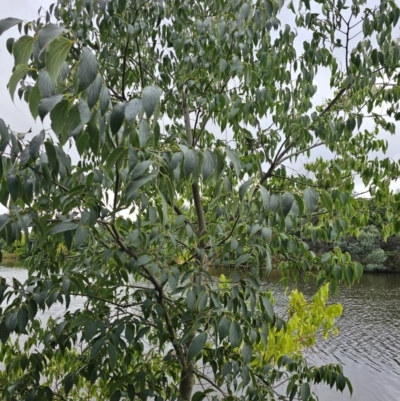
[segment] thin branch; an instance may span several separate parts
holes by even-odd
[[[144,88],[144,80],[142,68],[141,55],[139,46],[137,37],[136,35],[135,40],[137,46],[138,56],[138,62],[140,75],[141,79],[142,89]]]
[[[197,377],[202,379],[206,381],[212,386],[216,389],[226,398],[227,396],[226,392],[220,387],[213,381],[205,375],[200,372],[197,370],[194,371],[194,372]]]
[[[122,89],[121,87],[122,92],[122,96],[126,102],[126,99],[127,101],[125,94],[125,81],[126,75],[127,57],[129,41],[129,35],[126,43],[123,59],[122,78]]]
[[[223,244],[232,236],[237,224],[240,217],[240,214],[239,214],[236,219],[234,224],[231,230],[228,235],[217,244],[217,247]]]
[[[323,141],[322,142],[318,142],[306,148],[300,150],[278,160],[278,163],[281,164],[288,159],[289,159],[305,152],[314,148],[325,144]]]
[[[342,88],[335,97],[326,107],[322,112],[320,115],[321,116],[325,115],[339,100],[343,95],[349,87],[345,87],[347,88]]]

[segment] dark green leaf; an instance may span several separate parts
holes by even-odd
[[[146,114],[149,119],[154,112],[154,111],[162,93],[161,89],[155,86],[148,86],[143,89],[142,102],[143,108],[146,113]]]
[[[102,88],[102,81],[103,83],[101,76],[98,74],[96,78],[91,85],[87,88],[86,92],[87,96],[87,102],[90,109],[96,104],[100,96],[100,95]]]
[[[197,152],[193,149],[189,149],[184,155],[184,160],[183,167],[185,175],[188,176],[193,172],[196,167],[198,163],[199,159]]]
[[[142,186],[149,181],[153,179],[154,176],[152,174],[148,174],[147,176],[139,178],[131,182],[130,183],[127,188],[126,191],[126,198],[129,199],[130,199],[134,192],[136,191]]]
[[[310,213],[314,211],[318,203],[318,199],[319,195],[317,190],[316,192],[316,189],[311,187],[304,190],[303,194],[304,200],[304,202],[306,206],[307,211]]]
[[[125,103],[123,102],[119,103],[114,106],[112,112],[111,111],[110,121],[111,133],[115,135],[120,129],[123,123],[124,119]]]
[[[302,401],[308,401],[310,396],[310,387],[308,383],[306,382],[304,383],[302,383],[300,390],[300,396]]]
[[[12,199],[15,201],[18,199],[19,193],[19,181],[16,175],[15,174],[11,174],[6,177],[7,185],[7,186]]]
[[[102,117],[105,114],[109,107],[110,103],[110,93],[108,88],[104,86],[101,91],[100,98],[100,109]]]
[[[125,109],[125,117],[128,123],[129,123],[135,119],[142,109],[143,108],[142,104],[142,100],[137,98],[134,98],[127,103]]]
[[[7,214],[3,214],[1,215],[0,216],[0,232],[3,229],[9,220],[9,215]]]
[[[205,150],[203,154],[202,169],[202,175],[204,179],[206,179],[214,172],[216,165],[216,158],[213,152],[212,151],[207,149],[208,150]]]
[[[112,343],[108,343],[108,347],[109,363],[111,369],[113,369],[115,366],[117,359],[117,352],[115,347]]]
[[[29,98],[28,103],[29,101],[29,107],[31,114],[35,120],[39,114],[38,108],[41,97],[38,85],[35,85],[32,89],[29,94]]]
[[[14,26],[23,22],[24,21],[19,19],[10,17],[8,18],[7,18],[0,20],[0,35],[2,35],[5,31]]]
[[[50,43],[47,49],[46,54],[46,69],[49,75],[55,83],[56,82],[60,74],[62,68],[69,52],[70,48],[73,43],[70,39],[60,36]]]
[[[88,88],[95,80],[97,76],[98,72],[98,64],[95,56],[89,48],[85,47],[83,50],[79,63],[78,68],[78,82],[79,80],[78,91],[80,92]]]
[[[237,347],[241,342],[242,340],[242,336],[241,329],[238,323],[236,322],[232,322],[229,332],[229,341],[232,347],[233,348]]]
[[[241,167],[240,161],[239,160],[236,154],[233,150],[228,147],[226,147],[225,149],[228,157],[232,162],[234,166],[235,171],[238,178],[240,177]]]
[[[32,138],[32,139],[29,146],[29,153],[33,160],[34,159],[35,159],[39,153],[40,146],[41,146],[44,141],[45,137],[45,132],[43,129],[39,134]]]
[[[24,35],[16,41],[14,42],[13,47],[13,53],[15,61],[15,65],[23,64],[27,64],[32,53],[34,40],[36,40],[32,37],[27,35]]]
[[[38,112],[41,119],[43,122],[44,117],[59,103],[63,100],[63,95],[59,94],[57,94],[52,96],[41,99],[38,106]]]
[[[194,338],[190,344],[188,348],[187,356],[187,360],[190,361],[192,360],[201,352],[205,345],[207,341],[207,334],[208,333],[204,332]]]
[[[42,52],[48,45],[50,43],[54,40],[59,36],[63,34],[68,32],[68,30],[58,25],[52,23],[45,26],[39,31],[38,38],[39,51]]]
[[[218,332],[220,341],[221,341],[228,336],[230,329],[231,324],[231,320],[224,316],[220,319],[218,326]]]
[[[56,87],[53,81],[50,76],[46,70],[41,70],[39,73],[38,84],[40,93],[43,99],[44,98],[45,98],[55,94],[56,90]]]
[[[25,76],[30,70],[30,69],[27,65],[21,64],[17,66],[16,67],[8,83],[8,86],[9,90],[12,100],[14,99],[14,95],[16,88],[18,84]]]
[[[68,119],[70,108],[70,103],[68,100],[64,99],[59,103],[51,110],[50,114],[51,122],[51,126],[54,132],[58,134],[61,134]],[[54,96],[60,96],[59,94]],[[46,99],[51,99],[52,97]]]
[[[88,231],[85,227],[79,226],[75,233],[74,243],[76,248],[79,248],[85,241],[88,235]]]
[[[142,119],[139,124],[139,139],[140,147],[142,148],[146,147],[147,144],[150,138],[150,133],[147,122],[145,119]]]
[[[96,340],[91,348],[90,353],[90,359],[93,359],[97,357],[101,351],[105,342],[106,337],[102,337]]]
[[[73,222],[63,222],[54,226],[50,229],[48,233],[49,235],[53,235],[59,233],[65,232],[66,231],[75,230],[78,226],[78,224]]]
[[[287,216],[291,209],[294,201],[294,195],[288,192],[286,192],[282,195],[281,200],[281,206],[284,216]]]

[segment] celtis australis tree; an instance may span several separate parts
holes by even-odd
[[[371,7],[362,0],[330,0],[290,2],[230,0],[179,1],[111,0],[59,0],[32,23],[9,17],[0,21],[0,33],[17,24],[21,36],[6,43],[16,62],[8,85],[12,100],[16,94],[28,103],[33,118],[43,120],[45,129],[25,138],[1,120],[0,202],[10,211],[0,216],[1,234],[9,245],[24,233],[30,255],[25,262],[29,273],[26,283],[1,281],[0,352],[5,371],[0,375],[0,391],[3,400],[200,400],[205,398],[218,400],[314,399],[312,385],[323,381],[340,390],[350,385],[339,366],[312,367],[302,356],[303,348],[312,345],[319,330],[329,333],[342,308],[326,306],[327,291],[336,292],[338,282],[352,283],[362,275],[362,267],[337,249],[319,256],[309,249],[312,242],[335,239],[346,233],[356,234],[367,221],[367,213],[352,192],[357,179],[385,206],[389,217],[394,215],[397,199],[388,186],[399,174],[399,164],[383,156],[388,144],[379,136],[386,132],[395,133],[395,122],[398,118],[400,45],[393,33],[400,14],[396,1],[383,1]],[[297,290],[291,294],[286,315],[275,312],[273,296],[260,281],[275,265],[284,276],[314,275],[320,288],[309,303]],[[61,303],[66,307],[61,315],[40,325],[40,312]],[[225,267],[234,274],[219,280],[209,273]],[[300,157],[304,163],[301,173],[287,169]],[[383,227],[386,236],[399,229],[399,221]],[[321,96],[315,80],[331,88]],[[68,155],[72,145],[77,158]]]

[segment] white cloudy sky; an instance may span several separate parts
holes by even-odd
[[[30,114],[26,103],[19,100],[18,96],[15,96],[15,103],[12,102],[6,87],[9,78],[13,67],[13,59],[6,49],[6,40],[10,37],[19,38],[19,33],[16,26],[3,34],[0,38],[0,117],[17,132],[27,132],[30,128],[34,129],[31,135],[38,133],[43,127],[42,123],[39,120],[35,123]],[[36,19],[38,15],[38,10],[41,6],[46,9],[57,0],[1,0],[0,19],[8,17],[14,17],[26,20]],[[329,79],[322,71],[316,78],[316,84],[319,88],[318,92],[321,102],[325,97],[329,97]],[[387,155],[397,161],[400,157],[400,142],[398,133],[395,138],[385,134],[383,137],[391,142]],[[296,170],[301,171],[301,164],[306,160],[304,156],[293,166]],[[329,157],[327,152],[319,147],[315,154],[321,154]],[[302,43],[306,38],[302,35],[298,38],[298,42],[301,48]],[[356,191],[363,191],[361,183],[356,187]],[[400,188],[399,182],[392,185],[396,188]],[[45,119],[44,125],[47,129],[49,124]],[[368,4],[377,2],[374,0],[368,0]],[[289,17],[288,13],[285,9],[284,13]],[[287,22],[287,18],[283,19]]]

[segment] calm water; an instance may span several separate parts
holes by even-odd
[[[340,334],[322,342],[310,352],[310,358],[316,364],[339,362],[344,366],[344,372],[353,384],[354,392],[351,398],[347,391],[342,394],[323,386],[315,389],[321,401],[394,401],[400,401],[400,275],[367,274],[363,276],[360,283],[351,288],[341,287],[340,292],[332,301],[343,303],[344,312],[338,323]],[[10,280],[13,276],[22,282],[28,273],[22,269],[0,267],[0,275]],[[274,291],[277,299],[283,297],[283,287],[273,284]],[[313,288],[311,284],[303,284],[301,289],[307,294],[312,294]],[[65,307],[61,305],[51,310],[51,315],[61,314]],[[78,298],[74,303],[74,308],[81,307],[81,302]],[[44,320],[50,315],[47,311],[43,316]]]

